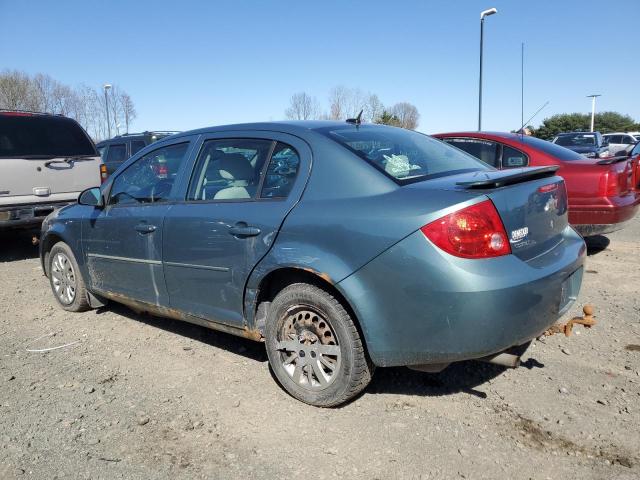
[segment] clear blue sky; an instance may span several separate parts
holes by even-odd
[[[525,118],[549,99],[550,104],[533,123],[557,112],[590,111],[589,93],[601,93],[597,110],[616,110],[640,120],[639,0],[573,0],[537,1],[495,0],[404,1],[400,0],[244,1],[80,1],[0,0],[0,67],[46,73],[63,82],[74,85],[84,83],[97,87],[106,82],[118,84],[131,94],[139,114],[131,130],[160,129],[186,129],[227,123],[282,119],[291,94],[304,90],[325,104],[330,88],[339,84],[376,93],[386,105],[405,100],[417,105],[421,115],[419,130],[427,132],[473,129],[477,126],[477,99],[479,12],[494,5],[500,12],[485,21],[485,84],[483,128],[506,131],[520,126],[520,44],[525,41]]]

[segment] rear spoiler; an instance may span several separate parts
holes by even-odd
[[[456,184],[468,189],[481,189],[496,188],[542,178],[554,176],[560,166],[555,166],[535,167],[525,168],[514,170],[503,170],[489,174],[486,172],[481,172],[486,177],[478,180],[463,182],[457,182]]]
[[[608,165],[631,159],[627,156],[617,156],[615,157],[611,157],[600,160],[596,163],[599,165]]]

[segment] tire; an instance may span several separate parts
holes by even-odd
[[[74,255],[69,246],[63,242],[59,242],[54,245],[50,251],[48,259],[48,269],[50,285],[53,293],[60,306],[65,310],[75,312],[87,311],[91,308],[88,299],[86,287]]]
[[[297,283],[288,286],[278,293],[270,307],[265,326],[265,342],[270,365],[281,386],[293,397],[308,404],[320,407],[331,407],[340,405],[360,393],[370,382],[375,368],[368,358],[358,330],[353,320],[342,304],[331,294],[316,286],[303,283]]]

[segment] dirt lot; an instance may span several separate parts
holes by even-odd
[[[469,362],[453,365],[440,374],[425,374],[402,369],[379,369],[373,382],[363,395],[343,408],[326,410],[306,406],[288,397],[271,378],[263,345],[175,321],[139,315],[117,305],[82,314],[69,314],[58,308],[40,269],[37,253],[24,236],[1,235],[0,244],[0,478],[129,478],[359,478],[614,479],[640,478],[640,218],[627,229],[591,242],[581,298],[566,317],[580,313],[583,303],[594,303],[599,324],[589,331],[579,326],[571,338],[557,335],[535,343],[524,356],[526,367],[507,371],[491,365]],[[46,353],[26,351],[73,343],[78,343]]]

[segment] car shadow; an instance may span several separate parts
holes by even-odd
[[[137,313],[126,306],[110,301],[106,306],[100,308],[96,311],[98,315],[108,312],[117,314],[127,318],[195,341],[210,346],[219,348],[257,362],[264,362],[268,360],[263,344],[248,339],[179,320],[142,313]]]
[[[38,246],[31,243],[35,232],[25,231],[9,231],[0,233],[0,263],[16,261],[37,258],[39,254]]]
[[[587,246],[587,255],[590,256],[595,255],[607,249],[610,243],[610,239],[603,235],[594,235],[596,236],[591,236],[584,239]]]

